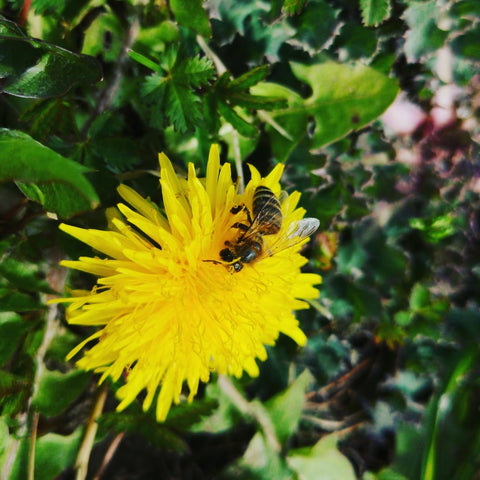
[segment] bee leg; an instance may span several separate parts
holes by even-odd
[[[244,207],[245,209],[245,205],[238,205],[231,208],[230,213],[235,214],[239,213]]]
[[[248,223],[251,225],[253,224],[253,220],[250,213],[249,209],[244,205],[244,208],[246,212],[247,216]]]
[[[234,224],[233,223],[232,228],[236,228],[244,232],[248,231],[250,227],[244,224],[238,222]]]
[[[241,205],[238,205],[231,208],[230,212],[233,214],[237,214],[243,210],[245,210],[247,215],[247,219],[249,224],[252,224],[253,222],[250,211],[249,210],[246,206],[245,204]]]

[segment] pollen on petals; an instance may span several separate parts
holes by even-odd
[[[251,179],[242,194],[232,180],[230,164],[220,165],[218,146],[213,145],[210,151],[205,180],[197,178],[194,166],[189,164],[187,179],[179,179],[166,155],[159,155],[163,204],[161,208],[123,184],[117,190],[125,202],[118,205],[118,214],[112,215],[107,232],[61,225],[62,230],[92,247],[96,256],[61,262],[65,266],[98,276],[96,286],[89,292],[72,292],[72,296],[57,300],[68,304],[67,319],[70,323],[100,326],[100,330],[84,341],[70,353],[69,358],[83,350],[78,366],[101,374],[101,382],[109,376],[115,381],[123,377],[124,383],[117,392],[120,410],[125,408],[143,391],[143,408],[147,411],[155,401],[157,420],[164,421],[172,405],[181,401],[185,392],[188,402],[195,397],[200,382],[208,382],[212,372],[240,376],[245,372],[254,377],[259,374],[258,362],[267,359],[266,345],[274,345],[280,333],[290,337],[301,347],[307,342],[294,314],[295,310],[308,307],[306,300],[317,298],[321,276],[300,271],[307,260],[299,253],[303,240],[275,254],[262,255],[236,272],[220,258],[220,251],[242,234],[233,224],[247,222],[247,209],[251,209],[255,187],[265,185],[278,197],[283,165],[278,165],[264,178],[251,166]],[[281,202],[282,228],[278,234],[265,236],[264,247],[265,252],[284,237],[306,212],[297,206],[301,194],[295,192]]]

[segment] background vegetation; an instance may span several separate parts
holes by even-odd
[[[271,0],[89,0],[0,0],[0,251],[0,467],[2,479],[100,478],[105,479],[193,478],[463,480],[480,478],[479,351],[480,200],[479,120],[480,3],[476,0]],[[325,276],[320,299],[298,317],[310,340],[303,350],[284,337],[270,353],[258,379],[212,381],[194,403],[174,407],[164,425],[136,405],[118,415],[113,385],[98,392],[95,378],[65,361],[65,354],[90,332],[66,324],[59,307],[46,307],[46,300],[69,286],[90,288],[94,279],[80,273],[68,274],[57,266],[59,260],[91,252],[58,230],[58,219],[84,227],[106,228],[105,210],[119,200],[115,187],[122,182],[159,201],[157,152],[164,151],[182,172],[191,160],[202,174],[211,142],[220,142],[223,161],[254,164],[265,174],[275,162],[286,162],[285,188],[300,190],[309,215],[321,219],[321,230],[307,250],[311,268]]]

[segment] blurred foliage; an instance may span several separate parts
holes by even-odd
[[[0,0],[0,472],[4,479],[75,479],[75,464],[88,468],[87,478],[189,478],[465,480],[480,477],[480,352],[480,249],[480,149],[479,2],[475,0],[206,0],[91,0]],[[57,267],[59,259],[90,253],[58,230],[58,218],[87,228],[105,228],[105,210],[117,203],[116,185],[124,182],[159,203],[157,152],[165,151],[182,173],[191,160],[203,175],[210,143],[219,142],[223,161],[249,162],[265,173],[277,162],[286,162],[285,189],[300,190],[308,214],[321,219],[321,230],[304,253],[312,260],[306,268],[323,273],[322,296],[298,316],[310,340],[300,352],[284,337],[271,350],[258,379],[213,380],[195,402],[177,405],[162,426],[136,404],[118,414],[111,384],[93,445],[85,446],[85,434],[95,424],[91,413],[98,402],[96,378],[77,370],[64,357],[91,330],[67,325],[60,307],[46,305],[49,297],[65,291],[66,273]],[[70,274],[67,285],[89,289],[93,279],[79,272]]]

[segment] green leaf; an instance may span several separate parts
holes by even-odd
[[[181,25],[191,29],[197,32],[204,37],[210,38],[212,33],[207,13],[205,11],[202,7],[202,0],[170,0],[169,3],[176,20]]]
[[[18,344],[23,335],[27,332],[30,327],[29,323],[16,313],[10,312],[0,312],[0,366],[4,365],[7,360],[8,360],[18,347]]]
[[[90,210],[98,206],[99,200],[93,188],[83,175],[88,169],[70,160],[65,158],[34,140],[24,133],[12,130],[0,129],[0,158],[11,159],[0,163],[0,181],[12,181],[19,182],[21,188],[32,200],[40,202],[46,209],[57,213],[62,217],[67,218],[80,212]]]
[[[269,96],[276,98],[284,98],[288,103],[288,108],[281,110],[277,110],[270,115],[281,128],[281,130],[270,124],[265,125],[266,130],[271,138],[272,152],[275,158],[282,162],[286,161],[290,153],[293,149],[306,135],[308,123],[308,116],[304,110],[302,97],[292,90],[279,84],[267,82],[262,82],[251,88],[251,92],[256,95]],[[297,114],[293,113],[296,110]]]
[[[437,26],[437,17],[440,11],[436,0],[429,0],[427,1],[411,1],[408,8],[404,14],[405,19],[410,28],[406,35],[405,50],[409,61],[413,62],[435,51],[443,45],[449,32],[440,30]]]
[[[480,43],[480,33],[477,27],[473,28],[473,29],[455,37],[450,44],[453,52],[458,56],[470,59],[477,61],[480,60],[480,50],[478,47]]]
[[[267,402],[266,407],[269,413],[275,428],[278,440],[284,445],[290,436],[295,432],[302,413],[305,402],[305,393],[307,388],[313,377],[306,369],[286,390]]]
[[[427,288],[420,284],[415,284],[412,290],[410,297],[410,306],[409,304],[411,310],[416,311],[421,310],[421,309],[430,305],[430,293]]]
[[[360,0],[360,4],[362,16],[363,23],[367,26],[376,26],[389,18],[391,10],[390,0]]]
[[[307,0],[284,0],[282,8],[282,12],[283,12],[288,15],[295,15],[300,13],[307,2]]]
[[[240,92],[236,92],[228,96],[229,101],[233,104],[249,109],[262,110],[271,110],[283,108],[287,107],[287,102],[284,98],[276,97],[272,97],[252,95],[246,93]]]
[[[76,134],[78,130],[75,120],[75,111],[71,103],[62,98],[50,99],[37,102],[21,113],[20,120],[29,124],[29,133],[35,138],[40,141],[54,134],[59,135],[68,135],[69,137]]]
[[[12,284],[20,289],[32,292],[36,292],[41,291],[47,293],[54,293],[47,283],[39,274],[39,268],[37,265],[24,261],[22,262],[10,257],[5,257],[0,264],[0,274],[8,280]]]
[[[108,62],[112,62],[116,60],[120,54],[123,46],[123,40],[125,33],[120,20],[117,16],[111,13],[102,13],[93,20],[85,31],[85,35],[82,49],[82,53],[93,56],[101,55],[104,60]],[[107,44],[105,41],[106,37],[110,40]]]
[[[338,34],[338,20],[341,9],[332,7],[332,3],[325,0],[309,0],[302,14],[293,18],[291,23],[299,24],[294,32],[294,37],[297,42],[300,42],[305,50],[312,48],[319,51],[326,47]]]
[[[245,90],[255,85],[265,78],[268,74],[270,70],[269,65],[264,65],[253,68],[230,82],[227,88],[232,91],[240,91]]]
[[[402,327],[406,327],[407,326],[412,322],[415,317],[411,312],[407,311],[400,311],[394,314],[394,323]]]
[[[0,27],[8,34],[0,34],[0,78],[2,78],[2,84],[0,91],[16,96],[32,98],[45,98],[63,95],[74,86],[80,84],[90,84],[98,82],[102,77],[100,65],[95,58],[89,56],[77,54],[51,44],[24,36],[17,31],[15,36],[11,36],[14,29],[9,27],[12,22],[0,17]]]
[[[332,62],[326,62],[309,66],[296,63],[291,64],[293,71],[296,76],[310,85],[313,93],[309,98],[304,99],[290,89],[276,84],[264,82],[252,87],[251,92],[257,95],[267,95],[285,98],[288,102],[288,108],[274,111],[271,115],[274,119],[287,133],[288,137],[271,125],[266,128],[272,138],[272,146],[275,156],[283,162],[296,144],[306,137],[308,121],[311,116],[315,119],[316,123],[312,138],[312,148],[318,148],[339,139],[351,131],[361,128],[382,114],[394,99],[398,91],[397,83],[379,72],[360,64],[354,67]]]
[[[185,131],[190,127],[194,125],[201,120],[200,102],[197,96],[190,90],[172,82],[170,82],[166,91],[165,109],[170,121],[175,126],[173,127],[181,132]]]
[[[207,57],[194,57],[192,58],[188,58],[181,62],[175,69],[175,80],[182,83],[187,84],[195,88],[205,85],[213,78],[215,71],[213,64]]]
[[[219,387],[218,383],[209,383],[206,387],[206,392],[205,401],[210,402],[215,402],[217,406],[210,415],[205,416],[192,426],[191,431],[194,432],[204,432],[214,434],[216,434],[227,431],[233,428],[240,418],[240,414],[224,391]],[[169,421],[169,417],[167,417],[167,422]]]
[[[5,288],[0,288],[0,312],[11,312],[15,311],[19,312],[43,309],[46,307],[33,297],[27,294],[18,291]]]
[[[227,103],[220,99],[217,104],[219,110],[221,114],[225,119],[228,122],[242,135],[246,137],[253,137],[257,135],[258,131],[256,127],[250,124],[245,120],[238,115]]]
[[[73,465],[79,448],[83,433],[81,428],[77,428],[74,432],[69,435],[65,436],[53,433],[49,433],[37,439],[35,451],[35,461],[34,478],[37,480],[50,480],[56,478],[68,467]]]
[[[253,479],[261,479],[292,480],[292,472],[285,461],[278,452],[274,450],[260,433],[256,433],[250,442],[242,458],[227,473],[228,478]]]
[[[312,140],[312,147],[317,148],[332,142],[344,136],[352,130],[356,130],[366,125],[381,115],[394,100],[398,92],[397,82],[367,66],[360,64],[353,67],[332,62],[326,62],[309,66],[297,63],[292,63],[292,69],[296,77],[309,84],[312,89],[312,95],[304,101],[304,111],[299,113],[297,109],[289,114],[302,118],[305,115],[312,115],[316,121],[316,125]]]
[[[318,441],[316,445],[304,449],[292,450],[287,457],[287,461],[291,468],[293,468],[300,478],[307,480],[316,480],[320,479],[331,480],[355,480],[357,477],[351,464],[347,458],[338,451],[337,444],[338,440],[336,435],[332,434],[324,437]]]
[[[42,414],[46,416],[55,416],[60,414],[75,400],[85,387],[90,375],[80,370],[73,370],[67,373],[63,373],[56,371],[44,370],[41,376],[39,385],[32,402],[33,406]]]

